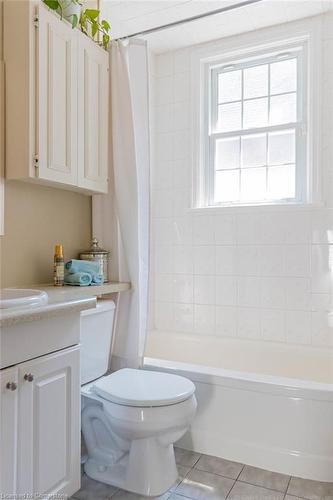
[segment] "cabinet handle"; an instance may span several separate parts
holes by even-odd
[[[24,375],[24,380],[29,381],[27,382],[32,382],[34,379],[33,375],[30,373]]]
[[[15,391],[17,388],[17,384],[14,382],[8,382],[6,385],[6,389],[13,391]]]

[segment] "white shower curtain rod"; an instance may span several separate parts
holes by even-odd
[[[195,21],[206,17],[218,14],[236,9],[252,4],[263,1],[264,0],[247,0],[231,5],[210,11],[194,16],[170,23],[131,34],[117,38],[114,41],[122,40],[138,36],[146,35],[181,25],[186,23]]]

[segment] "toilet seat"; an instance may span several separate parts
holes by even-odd
[[[190,398],[195,393],[195,386],[191,381],[181,376],[165,373],[144,370],[130,369],[126,368],[118,371],[112,374],[101,378],[94,383],[91,388],[94,393],[106,400],[119,405],[135,407],[158,407],[171,405],[182,402]]]

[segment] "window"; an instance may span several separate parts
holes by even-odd
[[[276,203],[302,202],[306,195],[306,164],[307,150],[305,97],[306,75],[304,60],[305,47],[301,46],[285,46],[274,52],[253,54],[247,58],[210,63],[205,65],[206,79],[204,102],[206,117],[206,125],[203,130],[205,152],[203,161],[204,189],[205,205]]]

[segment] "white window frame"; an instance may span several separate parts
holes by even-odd
[[[321,204],[320,173],[319,165],[321,106],[320,96],[321,50],[320,36],[321,25],[318,19],[307,20],[262,30],[258,36],[254,33],[233,37],[202,47],[193,53],[191,64],[192,68],[193,150],[194,179],[193,208],[211,208],[244,206]],[[295,199],[257,202],[213,203],[213,187],[212,176],[214,172],[212,149],[210,109],[207,105],[211,98],[211,71],[217,68],[263,57],[259,64],[267,58],[278,54],[298,50],[298,81],[302,82],[300,92],[298,88],[297,116],[298,148],[296,152],[297,162],[296,187],[297,191]],[[223,133],[219,135],[228,136],[255,133],[275,128],[265,127]],[[295,33],[294,37],[290,39],[290,33]],[[286,129],[290,128],[292,124],[287,124]],[[281,129],[280,125],[275,129]]]

